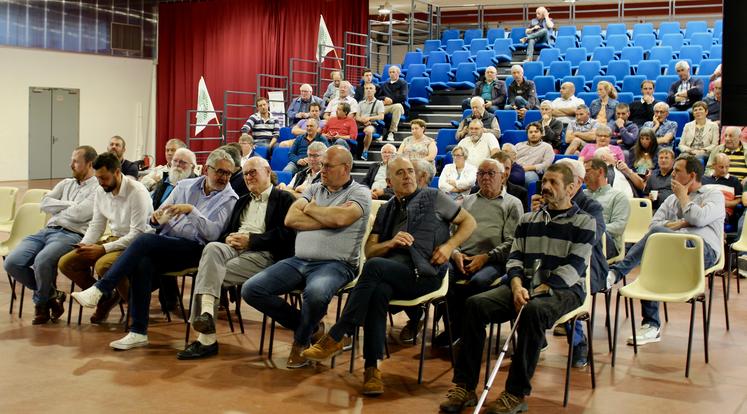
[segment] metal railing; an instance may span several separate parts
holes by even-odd
[[[201,164],[205,162],[210,152],[216,148],[224,144],[225,140],[223,134],[223,123],[211,123],[203,124],[197,123],[196,118],[197,114],[204,113],[210,113],[214,111],[198,110],[186,110],[186,132],[185,134],[187,147],[191,149],[195,154],[197,158],[197,163]],[[193,133],[196,126],[205,126],[204,130],[200,132],[199,138]],[[218,119],[222,119],[223,111],[219,110],[215,110]]]
[[[236,142],[241,132],[241,128],[249,117],[254,112],[256,97],[256,93],[252,92],[237,91],[225,90],[223,97],[223,134],[224,142]]]

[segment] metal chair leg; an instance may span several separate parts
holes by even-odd
[[[21,291],[19,303],[18,317],[21,318],[22,316],[24,300],[25,292],[25,286],[22,285],[21,287]]]
[[[689,330],[688,344],[686,364],[685,378],[689,378],[690,363],[691,357],[691,352],[692,342],[694,331],[695,304],[695,300],[691,300],[691,310]]]
[[[703,300],[700,300],[702,307],[703,324],[704,338],[704,348],[705,362],[709,364],[709,349],[708,351],[709,336],[708,327],[706,317],[706,310],[705,301],[703,297]]]
[[[419,367],[418,372],[418,384],[422,384],[423,368],[425,356],[425,350],[427,330],[429,316],[430,306],[429,302],[424,305],[424,313],[423,336],[421,346],[421,350]]]
[[[618,329],[619,311],[619,307],[621,295],[620,295],[619,290],[616,295],[615,308],[614,324],[613,333],[612,351],[611,366],[613,367],[615,366],[616,354],[618,338]]]
[[[575,334],[575,323],[577,318],[573,318],[570,322],[572,328],[567,330],[567,337],[569,350],[568,353],[566,366],[565,379],[564,395],[563,406],[566,407],[568,402],[571,365],[571,362],[573,358],[573,342]]]
[[[15,292],[16,283],[15,279],[11,278],[12,277],[8,274],[7,276],[9,281],[9,284],[11,288],[11,295],[9,309],[9,314],[13,314],[13,305],[16,298],[16,290]]]
[[[631,297],[629,306],[630,310],[630,316],[632,332],[633,344],[634,350],[634,354],[638,355],[637,354],[637,336],[635,327],[634,314],[634,305],[633,300]]]
[[[588,356],[589,364],[591,372],[591,382],[593,390],[596,386],[595,371],[594,361],[593,342],[593,323],[591,323],[590,319],[587,319],[588,343]]]
[[[261,330],[260,343],[259,350],[258,354],[261,355],[263,354],[265,338],[266,331],[267,325],[267,320],[268,318],[266,314],[263,314],[262,325]]]

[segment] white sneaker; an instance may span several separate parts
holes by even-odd
[[[660,328],[651,326],[648,324],[643,324],[638,332],[636,338],[636,342],[638,346],[643,345],[650,343],[659,342],[661,339]],[[633,346],[633,338],[631,335],[627,340],[627,344]]]
[[[608,273],[606,280],[606,286],[607,290],[611,289],[611,288],[617,281],[617,274],[612,270],[611,269]]]
[[[110,345],[113,349],[122,350],[127,350],[138,347],[146,346],[149,344],[147,335],[144,335],[132,332],[129,332],[126,336],[118,340],[111,342]]]
[[[394,132],[389,132],[387,135],[386,140],[389,141],[393,141],[395,140],[394,136]]]
[[[71,294],[72,298],[76,300],[81,306],[89,308],[94,308],[103,296],[103,293],[94,285],[89,288],[84,290],[80,292],[74,292]]]

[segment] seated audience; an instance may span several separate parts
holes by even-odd
[[[364,185],[371,189],[371,199],[388,200],[394,195],[386,180],[386,168],[380,168],[386,166],[389,162],[397,156],[397,149],[394,145],[387,143],[381,147],[380,153],[381,155],[381,162],[374,163],[369,168],[366,176],[363,181]]]
[[[4,259],[4,268],[9,276],[33,292],[32,299],[36,310],[32,325],[46,324],[50,320],[57,321],[64,312],[65,293],[56,289],[57,269],[60,258],[75,248],[82,238],[92,217],[94,198],[98,185],[92,165],[97,155],[95,149],[89,146],[80,146],[73,151],[70,166],[73,178],[63,179],[48,193],[41,199],[40,209],[50,217],[43,229],[24,238]]]
[[[654,115],[654,106],[660,102],[655,99],[653,94],[654,92],[654,81],[650,80],[644,80],[641,84],[641,98],[633,101],[630,105],[630,120],[640,128],[643,127],[643,124],[653,119]]]
[[[418,188],[423,188],[430,187],[433,181],[436,174],[436,169],[433,163],[427,161],[422,159],[416,159],[414,160],[410,160],[413,165],[415,172],[416,179],[416,183]]]
[[[322,158],[327,149],[327,145],[321,142],[316,141],[311,143],[307,149],[307,156],[308,160],[307,167],[302,169],[295,174],[287,186],[281,183],[277,187],[287,191],[296,198],[300,196],[310,185],[321,181]]]
[[[503,145],[502,150],[511,160],[512,164],[509,170],[509,174],[508,181],[524,188],[525,182],[525,172],[522,166],[516,162],[517,156],[515,148],[513,144],[507,143]]]
[[[484,80],[479,80],[476,84],[473,92],[472,97],[481,96],[484,101],[484,108],[492,114],[497,110],[503,108],[506,103],[506,97],[507,95],[505,82],[501,80],[497,79],[497,69],[493,66],[488,66],[485,71]],[[462,105],[462,109],[471,109],[471,97],[463,100]]]
[[[242,133],[250,134],[254,140],[254,146],[263,146],[271,148],[275,145],[279,136],[280,125],[280,121],[271,114],[269,110],[269,99],[261,97],[256,100],[256,106],[258,111],[251,115],[247,120],[241,130]]]
[[[250,193],[238,199],[219,240],[207,244],[203,250],[199,262],[199,269],[195,279],[194,299],[191,308],[190,324],[199,334],[196,340],[176,355],[178,359],[194,359],[207,357],[218,354],[218,344],[216,338],[215,314],[221,293],[221,287],[226,284],[240,285],[253,276],[276,262],[292,256],[295,232],[284,224],[286,213],[294,201],[294,197],[272,185],[270,178],[271,169],[267,161],[259,157],[253,157],[243,167],[243,174]]]
[[[357,157],[363,160],[368,160],[368,151],[373,138],[373,135],[376,131],[376,122],[383,121],[385,113],[383,102],[375,98],[376,86],[372,83],[367,83],[362,88],[365,92],[365,98],[359,102],[360,111],[356,118],[359,129],[364,134],[363,141],[363,145],[358,145],[357,150]]]
[[[702,100],[704,94],[704,85],[702,80],[691,76],[689,62],[682,60],[676,63],[675,68],[679,79],[671,84],[667,98],[667,104],[671,107],[679,111],[686,111],[691,108],[695,102]]]
[[[92,216],[82,240],[74,245],[74,249],[60,258],[58,270],[82,289],[87,289],[96,283],[93,274],[103,278],[125,249],[141,234],[154,232],[148,224],[148,220],[153,211],[149,194],[143,185],[132,178],[124,176],[120,169],[121,163],[115,154],[109,152],[98,155],[92,165],[99,184],[95,191]],[[102,299],[91,317],[91,323],[98,324],[107,319],[110,309],[120,302],[120,297],[127,298],[129,289],[127,279],[122,279],[117,291],[112,292]],[[112,235],[101,239],[108,225]]]
[[[595,119],[596,119],[597,123],[606,125],[610,121],[615,118],[616,114],[615,109],[619,102],[615,99],[617,98],[617,93],[614,86],[610,82],[604,81],[600,81],[597,86],[597,90],[598,98],[593,100],[590,106],[590,116]]]
[[[552,115],[563,123],[564,126],[567,126],[575,120],[576,112],[577,108],[582,105],[586,106],[583,100],[575,96],[575,85],[570,82],[565,82],[561,84],[560,91],[560,97],[553,99],[552,104],[553,110]],[[565,141],[568,142],[567,136]]]
[[[583,149],[579,154],[579,160],[583,162],[584,160],[591,159],[597,151],[602,148],[608,148],[615,160],[611,163],[614,164],[618,161],[625,161],[624,155],[621,149],[616,145],[611,145],[610,140],[611,133],[610,128],[603,124],[600,124],[594,131],[596,140],[595,143],[586,144]]]
[[[301,120],[295,125],[293,127],[291,131],[294,136],[298,136],[306,133],[307,123],[309,119],[313,119],[317,120],[320,130],[324,127],[327,121],[321,118],[321,110],[322,106],[317,103],[310,103],[309,108],[308,117]],[[280,147],[288,147],[292,146],[293,142],[292,140],[288,140],[281,142]]]
[[[598,126],[596,120],[590,117],[589,109],[586,105],[582,104],[575,109],[575,119],[568,124],[566,131],[565,140],[568,145],[565,154],[574,155],[584,148],[587,143],[593,143],[596,139],[595,131]]]
[[[521,185],[518,185],[510,181],[510,177],[514,164],[513,160],[506,151],[499,151],[491,157],[503,165],[504,169],[502,181],[504,185],[506,192],[520,200],[523,206],[523,211],[528,213],[529,209],[528,190]],[[478,191],[479,187],[473,188],[472,194]]]
[[[126,142],[121,136],[113,136],[110,141],[107,147],[107,151],[115,154],[120,163],[120,167],[122,174],[138,179],[138,168],[137,164],[124,158],[124,155],[126,151]]]
[[[314,103],[318,104],[321,109],[325,105],[321,98],[313,95],[313,89],[311,85],[307,84],[302,84],[299,88],[300,96],[291,101],[287,111],[287,116],[290,124],[296,124],[305,119],[312,117],[310,105]]]
[[[715,123],[720,126],[722,100],[721,95],[722,92],[721,85],[722,82],[720,76],[710,83],[710,86],[714,89],[707,96],[703,98],[703,102],[707,104],[707,118]]]
[[[438,190],[426,187],[419,189],[416,185],[414,168],[408,159],[398,158],[387,164],[387,178],[395,193],[395,197],[379,209],[372,231],[366,243],[366,261],[359,280],[350,295],[339,319],[327,334],[318,339],[314,345],[302,353],[303,358],[314,361],[322,361],[342,352],[344,335],[352,336],[357,327],[363,325],[364,331],[363,353],[365,362],[364,382],[362,393],[366,395],[380,395],[385,390],[381,372],[378,368],[378,360],[383,358],[386,336],[387,312],[389,300],[418,297],[438,289],[448,269],[448,260],[455,247],[461,245],[475,229],[475,222],[471,215]],[[452,223],[456,228],[453,235],[449,236],[449,227]]]
[[[538,181],[542,173],[554,162],[554,152],[550,144],[542,141],[540,122],[533,122],[526,127],[528,140],[515,145],[516,157],[516,163],[522,166],[525,172],[525,187],[529,187],[530,183]]]
[[[327,88],[323,96],[324,104],[328,105],[331,101],[340,97],[339,90],[340,92],[340,87],[344,81],[342,75],[340,71],[331,71],[330,76],[331,82],[329,83]],[[351,84],[350,86],[349,93],[350,96],[354,96],[355,91]]]
[[[354,99],[359,102],[365,99],[365,86],[369,84],[374,85],[375,89],[375,96],[378,97],[380,93],[380,86],[373,82],[374,75],[371,69],[365,68],[362,75],[360,87],[355,88]]]
[[[229,143],[218,148],[230,155],[234,163],[231,170],[231,174],[229,181],[234,192],[240,197],[248,194],[248,189],[243,178],[243,173],[240,164],[240,146],[236,143]]]
[[[639,265],[649,236],[658,233],[682,233],[700,236],[703,240],[704,268],[712,267],[717,261],[723,245],[724,207],[724,198],[721,192],[717,189],[702,185],[703,165],[698,159],[689,155],[681,155],[676,160],[671,182],[673,194],[666,199],[654,215],[647,234],[627,251],[624,260],[611,266],[607,282],[611,286]],[[642,324],[635,339],[638,346],[661,341],[659,310],[659,302],[641,301]],[[634,338],[630,336],[627,341],[628,345],[633,345]]]
[[[385,108],[385,114],[391,114],[391,120],[388,128],[388,132],[386,138],[387,141],[394,141],[394,137],[397,131],[401,116],[405,113],[403,106],[407,99],[409,88],[407,82],[400,77],[401,72],[399,67],[393,65],[388,69],[389,80],[380,85],[380,90],[377,98],[383,101]]]
[[[244,133],[239,138],[238,142],[241,148],[241,167],[252,157],[256,155],[254,151],[254,141],[251,135]]]
[[[643,196],[651,200],[653,209],[656,210],[667,197],[672,194],[671,185],[672,172],[675,156],[671,147],[663,147],[659,149],[657,157],[659,166],[646,175],[638,174],[624,163],[618,162],[616,166],[628,180]]]
[[[626,152],[631,150],[637,142],[639,127],[629,119],[630,115],[630,109],[628,105],[624,103],[618,103],[615,107],[615,115],[614,119],[610,120],[607,124],[611,131],[611,144],[619,146]]]
[[[554,26],[554,22],[549,15],[549,11],[544,7],[538,7],[536,10],[536,18],[532,19],[528,27],[525,32],[527,36],[520,39],[520,43],[527,43],[526,57],[525,62],[531,61],[533,60],[535,44],[538,43],[549,43],[550,37],[552,34]]]
[[[511,73],[513,80],[507,88],[508,94],[505,109],[512,109],[517,111],[517,116],[522,120],[527,110],[536,109],[538,101],[534,82],[525,78],[523,67],[519,65],[513,65],[511,68]]]
[[[743,185],[737,177],[729,174],[729,157],[723,153],[718,153],[712,166],[713,172],[711,176],[704,176],[702,181],[703,185],[711,185],[716,187],[723,193],[725,205],[726,219],[728,223],[734,216],[734,210],[741,202],[743,190]]]
[[[702,101],[698,101],[693,104],[692,109],[694,120],[685,124],[679,146],[680,153],[685,153],[693,155],[700,159],[704,162],[719,143],[719,125],[707,118],[708,111],[708,107],[706,103]]]
[[[621,192],[612,188],[608,183],[608,167],[606,162],[598,158],[592,158],[584,162],[586,173],[584,181],[586,185],[585,194],[602,205],[604,217],[606,244],[606,259],[616,257],[624,248],[622,237],[630,215],[630,205],[626,196]]]
[[[296,138],[288,154],[289,163],[284,167],[283,171],[294,174],[303,168],[307,167],[309,163],[307,152],[309,145],[314,142],[319,142],[329,147],[329,142],[320,132],[317,124],[317,120],[313,118],[309,118],[306,123],[307,129],[306,133]],[[338,110],[344,110],[342,104]],[[344,120],[349,120],[345,116]]]
[[[462,147],[467,149],[470,155],[467,161],[477,168],[483,160],[489,158],[500,150],[500,145],[497,139],[491,132],[484,129],[482,122],[478,119],[473,119],[469,124],[467,129],[468,135],[463,139],[459,141],[458,147]]]
[[[639,133],[638,137],[635,144],[632,149],[629,161],[627,164],[635,173],[641,176],[646,176],[651,171],[655,169],[658,165],[658,144],[653,130],[646,128],[642,128]]]
[[[337,113],[338,104],[346,103],[349,105],[348,116],[354,120],[356,115],[360,111],[359,108],[358,103],[353,96],[351,91],[352,87],[350,83],[346,81],[341,81],[339,89],[339,97],[332,99],[325,108],[323,117],[326,121]]]
[[[438,188],[455,200],[460,200],[465,196],[469,194],[476,181],[477,168],[473,165],[465,161],[469,158],[469,151],[464,147],[458,146],[450,151],[454,162],[444,166],[438,181]]]
[[[499,124],[497,118],[487,110],[485,110],[484,101],[481,97],[478,96],[471,98],[470,103],[472,110],[471,114],[462,118],[458,127],[456,134],[457,140],[460,140],[468,134],[468,129],[469,125],[472,120],[480,120],[487,131],[493,134],[496,138],[500,138],[501,133]]]
[[[250,278],[242,286],[241,295],[248,304],[288,329],[294,331],[293,342],[286,368],[300,368],[308,365],[310,361],[301,354],[312,341],[316,342],[324,333],[322,319],[325,315],[329,303],[339,289],[354,279],[358,273],[359,257],[371,209],[371,197],[368,189],[350,178],[353,160],[349,151],[341,146],[332,146],[325,153],[322,163],[322,182],[313,184],[291,206],[284,220],[286,226],[297,231],[295,243],[295,256],[279,261]],[[297,289],[303,290],[300,309],[290,304],[281,296]]]
[[[706,173],[711,174],[716,155],[720,153],[724,153],[729,157],[730,163],[729,172],[744,183],[747,176],[747,143],[740,141],[740,137],[741,131],[739,127],[730,126],[725,128],[724,139],[724,143],[717,146],[710,154],[707,164]]]
[[[148,191],[153,191],[154,187],[163,179],[164,174],[168,172],[171,167],[171,160],[176,150],[180,148],[186,148],[186,145],[181,139],[173,138],[168,140],[165,146],[165,152],[166,164],[153,167],[150,172],[141,178],[140,181],[145,186]]]
[[[335,116],[328,118],[324,127],[321,131],[321,136],[329,142],[349,148],[348,140],[353,143],[357,143],[357,125],[354,119],[349,116],[351,109],[350,104],[343,102],[338,105],[334,103],[335,109]],[[332,106],[332,103],[328,108]]]
[[[525,214],[519,222],[506,267],[510,282],[467,299],[463,316],[462,341],[454,369],[453,386],[447,393],[446,400],[440,404],[440,410],[449,413],[459,413],[466,407],[476,404],[477,397],[475,390],[478,384],[487,324],[491,322],[505,322],[515,318],[521,309],[522,313],[517,330],[518,338],[506,381],[506,388],[487,412],[514,413],[528,410],[525,398],[531,388],[531,380],[545,340],[545,333],[559,317],[581,305],[585,295],[584,280],[595,237],[595,224],[593,218],[583,213],[571,200],[570,193],[578,190],[573,174],[567,166],[555,163],[543,175],[542,192],[546,205],[542,214]],[[552,295],[531,298],[527,287],[525,269],[530,269],[538,258],[543,266],[537,277],[541,283],[533,292],[544,293],[552,290]],[[542,238],[532,236],[536,234],[544,234]]]
[[[115,290],[120,281],[129,278],[131,286],[129,309],[132,320],[126,336],[109,344],[115,350],[125,350],[149,345],[147,331],[153,281],[157,275],[197,266],[203,249],[206,243],[217,240],[225,228],[238,197],[229,184],[229,178],[235,165],[235,158],[219,148],[210,154],[207,161],[207,175],[192,179],[182,180],[161,207],[150,215],[149,224],[157,230],[157,235],[152,233],[137,235],[105,275],[94,284],[81,292],[75,292],[70,295],[83,307],[94,307]]]
[[[541,122],[542,140],[550,144],[555,151],[560,151],[562,143],[563,123],[554,117],[552,103],[549,101],[545,100],[540,104]]]
[[[660,146],[671,146],[677,130],[678,126],[677,122],[673,121],[667,119],[669,112],[669,106],[663,102],[659,102],[654,105],[654,115],[652,119],[644,123],[642,127],[651,129],[654,131],[657,141]]]
[[[417,159],[423,159],[429,162],[434,162],[437,153],[437,149],[435,140],[425,134],[426,126],[426,122],[420,119],[415,119],[410,122],[412,135],[405,138],[400,145],[397,152],[399,156],[412,160]]]

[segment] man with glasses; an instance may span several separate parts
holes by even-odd
[[[351,281],[358,273],[359,256],[370,213],[371,199],[367,188],[351,179],[350,173],[353,161],[350,151],[336,144],[327,150],[322,160],[322,183],[311,184],[291,206],[285,219],[286,226],[298,231],[295,243],[295,256],[279,261],[246,281],[242,287],[241,295],[248,304],[287,328],[294,331],[294,340],[287,363],[287,368],[302,368],[310,362],[300,354],[311,342],[319,339],[324,332],[324,324],[320,323],[326,312],[329,303],[339,289]],[[300,310],[291,305],[281,296],[297,289],[303,290]]]
[[[293,245],[295,238],[295,231],[285,226],[284,219],[295,198],[289,193],[273,186],[270,180],[271,169],[267,161],[260,157],[253,157],[243,166],[243,175],[250,193],[240,198],[235,205],[226,229],[218,241],[208,243],[203,250],[195,280],[195,297],[191,310],[190,322],[199,335],[185,350],[177,354],[177,359],[196,359],[216,355],[218,351],[215,330],[215,312],[221,293],[221,287],[225,285],[239,285],[256,274],[278,261],[293,255]]]
[[[312,142],[307,149],[308,166],[295,174],[287,186],[281,182],[277,187],[287,191],[296,198],[300,196],[311,184],[321,181],[321,173],[322,158],[328,147],[321,142]]]
[[[153,206],[154,210],[158,209],[166,200],[169,196],[178,182],[184,179],[196,177],[194,170],[196,163],[196,156],[193,152],[186,148],[179,148],[172,156],[169,169],[163,173],[163,177],[154,188],[151,196],[153,201]]]
[[[155,276],[196,266],[205,244],[218,239],[223,232],[238,197],[229,184],[229,179],[234,168],[234,158],[226,152],[220,149],[212,152],[207,159],[207,175],[180,181],[160,208],[151,214],[148,223],[158,234],[145,234],[135,238],[105,276],[88,289],[72,294],[73,298],[84,307],[94,307],[104,295],[114,290],[120,280],[129,277],[131,285],[130,308],[132,323],[126,336],[109,344],[119,351],[148,345],[147,331],[152,282]]]
[[[675,68],[679,79],[671,84],[668,94],[666,102],[669,106],[681,111],[686,111],[690,109],[694,103],[701,100],[704,94],[704,84],[702,80],[691,76],[689,62],[682,60],[676,63]]]
[[[654,131],[657,142],[660,146],[670,146],[673,140],[678,127],[676,122],[667,119],[669,112],[669,107],[665,102],[660,102],[654,105],[654,115],[652,120],[645,122],[642,128],[650,128]]]
[[[320,128],[316,119],[311,118],[306,121],[306,133],[298,137],[294,140],[288,155],[289,160],[288,164],[284,167],[283,171],[295,174],[299,169],[307,167],[309,163],[307,153],[309,145],[314,142],[320,142],[326,146],[329,146],[329,143],[325,137],[320,134]]]

